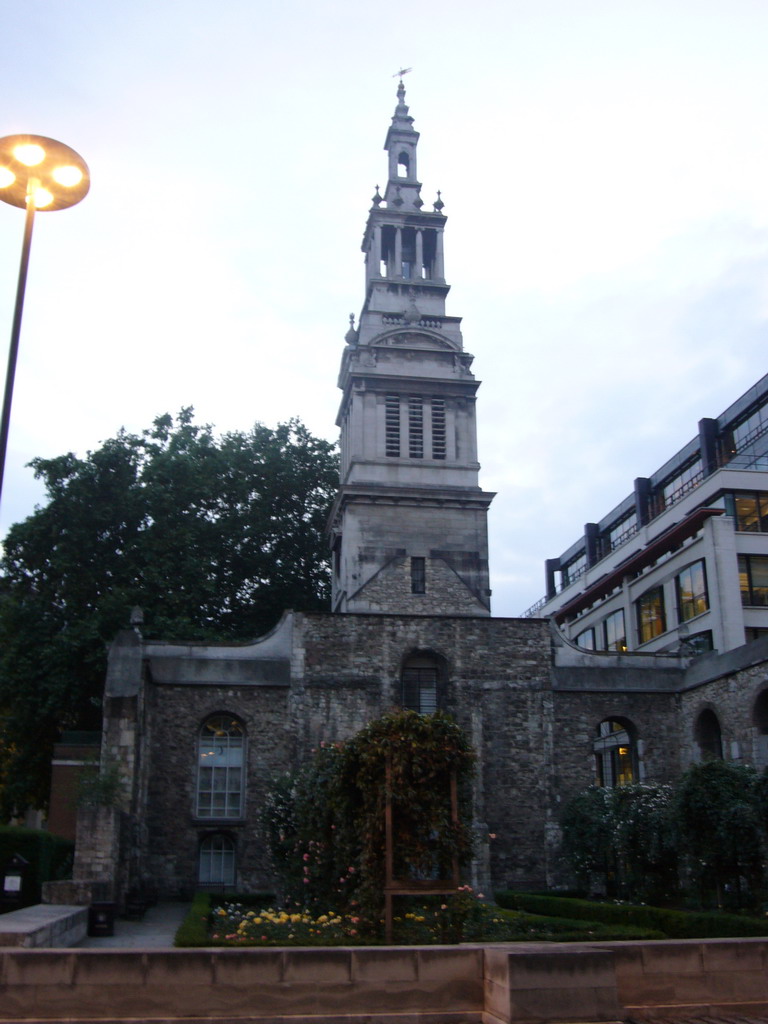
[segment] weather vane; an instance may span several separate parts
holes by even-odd
[[[414,69],[410,68],[402,68],[391,77],[398,77],[401,79],[406,74],[412,71]]]

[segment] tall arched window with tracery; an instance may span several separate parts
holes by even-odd
[[[637,777],[636,762],[636,745],[633,726],[627,720],[607,719],[599,724],[597,737],[593,744],[596,766],[596,784],[608,788],[613,788],[635,782]]]
[[[225,714],[217,714],[208,718],[201,727],[198,739],[198,755],[196,809],[196,817],[212,819],[239,818],[243,816],[245,732],[243,724],[233,716]]]

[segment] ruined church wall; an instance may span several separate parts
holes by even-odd
[[[297,644],[297,657],[302,669],[292,698],[302,751],[352,734],[374,716],[401,704],[400,676],[403,662],[410,654],[428,652],[444,657],[447,667],[446,708],[467,731],[480,756],[473,790],[475,819],[479,827],[480,857],[489,856],[494,887],[544,885],[548,868],[542,855],[551,800],[548,759],[551,755],[552,718],[550,633],[547,624],[536,620],[399,616],[304,616]]]
[[[150,686],[152,726],[145,820],[147,841],[143,873],[164,893],[190,892],[197,884],[198,854],[200,840],[214,832],[224,832],[234,840],[239,884],[245,888],[263,889],[271,883],[271,871],[260,835],[259,816],[270,781],[293,764],[293,740],[288,709],[288,687],[282,687],[174,686]],[[245,813],[242,819],[215,822],[195,817],[198,731],[206,718],[217,713],[231,714],[243,721],[246,731]]]
[[[688,688],[680,694],[680,755],[683,766],[701,761],[702,757],[696,738],[696,725],[701,712],[708,709],[716,715],[721,731],[723,758],[753,765],[761,770],[768,765],[768,720],[756,713],[756,702],[768,688],[768,663],[761,662]]]

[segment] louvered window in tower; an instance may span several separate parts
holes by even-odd
[[[433,398],[431,403],[432,421],[432,458],[442,460],[446,458],[446,419],[445,400],[438,398]]]
[[[402,669],[402,703],[404,708],[415,711],[421,714],[432,714],[438,710],[438,670],[434,664],[430,664],[428,659],[414,659]]]
[[[424,428],[423,401],[420,396],[411,396],[409,399],[409,457],[414,458],[423,458],[424,452]]]
[[[385,400],[385,453],[387,457],[399,457],[400,453],[400,400],[398,395],[388,394]]]

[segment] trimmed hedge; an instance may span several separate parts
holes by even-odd
[[[22,876],[21,900],[17,907],[26,907],[40,902],[42,882],[71,878],[74,851],[74,842],[44,831],[16,826],[0,826],[0,886],[6,868],[13,856],[17,854],[30,863]]]
[[[178,947],[195,947],[206,946],[208,942],[210,907],[210,894],[206,892],[196,892],[191,908],[175,934],[174,945]]]
[[[660,937],[673,938],[714,938],[760,936],[768,936],[768,922],[738,915],[718,912],[691,912],[644,906],[598,903],[587,900],[504,891],[496,894],[496,900],[499,906],[541,915],[564,917],[616,925],[634,925],[661,933]]]

